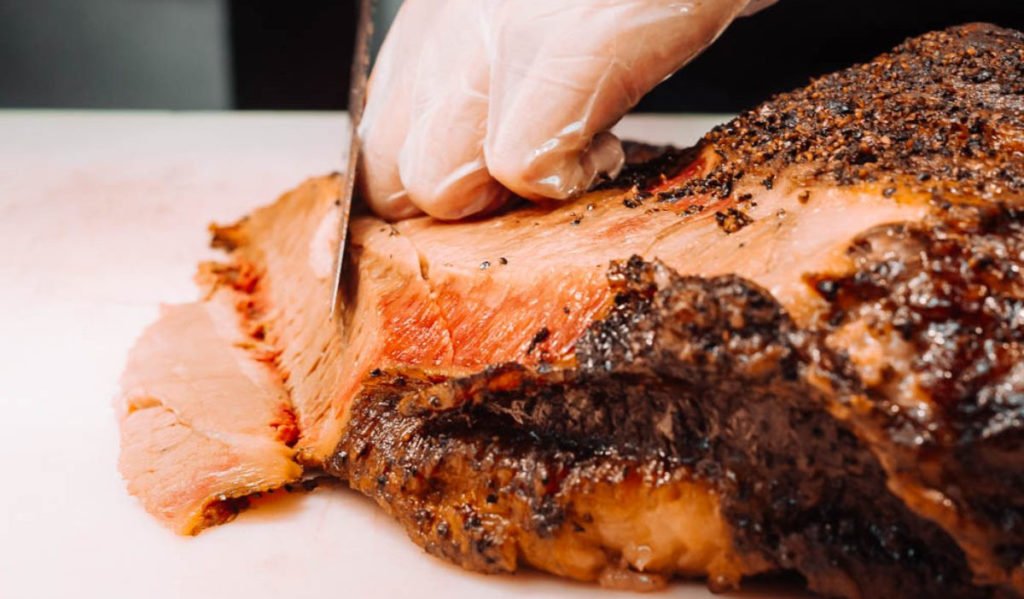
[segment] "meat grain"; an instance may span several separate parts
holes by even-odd
[[[303,469],[294,461],[293,445],[297,432],[288,397],[269,359],[257,345],[238,330],[238,315],[223,295],[217,294],[206,301],[165,307],[158,321],[146,330],[131,351],[121,384],[122,390],[115,403],[120,423],[121,441],[120,469],[132,494],[138,496],[148,511],[179,534],[194,534],[208,526],[232,519],[246,504],[246,497],[298,480]]]

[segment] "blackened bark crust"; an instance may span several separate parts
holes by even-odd
[[[504,571],[515,569],[515,535],[551,536],[564,527],[586,528],[585,515],[573,513],[573,498],[590,484],[622,484],[628,479],[653,487],[664,477],[687,477],[706,482],[720,495],[736,548],[748,560],[802,573],[814,591],[848,597],[985,597],[991,591],[971,585],[971,573],[956,542],[938,526],[916,515],[886,489],[886,475],[866,443],[826,410],[831,396],[855,391],[841,374],[849,369],[811,333],[799,331],[768,293],[737,277],[684,278],[659,265],[634,260],[613,270],[611,279],[620,289],[608,318],[594,324],[578,345],[576,367],[540,375],[513,364],[493,367],[478,375],[452,380],[415,373],[381,373],[355,405],[351,424],[329,469],[391,510],[426,549],[477,570]],[[511,510],[508,497],[519,497],[523,503]]]

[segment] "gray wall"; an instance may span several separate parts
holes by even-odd
[[[225,109],[231,106],[230,62],[226,0],[0,0],[0,107],[98,107],[200,109]]]

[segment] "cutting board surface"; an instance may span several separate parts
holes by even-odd
[[[343,113],[80,113],[0,111],[0,407],[5,418],[0,443],[6,470],[0,496],[0,598],[55,597],[97,598],[364,597],[591,597],[613,593],[531,572],[513,576],[485,576],[466,572],[423,553],[390,518],[363,496],[342,488],[325,488],[258,506],[231,523],[189,539],[160,528],[125,491],[116,468],[118,439],[111,403],[128,348],[164,303],[191,301],[197,294],[191,279],[197,262],[217,255],[207,248],[207,222],[230,222],[307,178],[339,169],[343,161],[346,125]],[[624,136],[659,143],[690,144],[722,117],[631,117],[619,127]],[[665,592],[679,599],[711,598],[701,583],[676,583]],[[745,592],[733,596],[800,597],[777,587]]]

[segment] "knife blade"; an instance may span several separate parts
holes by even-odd
[[[370,44],[373,26],[372,15],[375,5],[375,0],[360,0],[359,13],[351,71],[348,104],[350,141],[346,174],[339,200],[340,211],[338,227],[338,249],[336,255],[334,285],[331,298],[330,318],[335,316],[341,297],[340,291],[349,223],[353,200],[359,157],[361,146],[357,130],[362,117],[366,94],[370,62]]]

